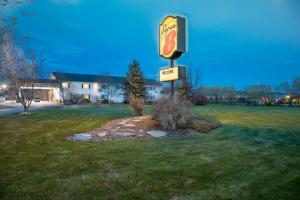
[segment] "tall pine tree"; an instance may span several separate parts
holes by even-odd
[[[140,67],[139,63],[135,60],[133,60],[129,67],[125,83],[126,91],[126,96],[127,98],[129,94],[133,94],[135,97],[140,98],[144,98],[145,96],[145,79]]]

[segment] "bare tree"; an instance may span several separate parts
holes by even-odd
[[[300,77],[295,77],[292,81],[291,83],[287,82],[283,82],[279,84],[275,89],[281,92],[285,92],[284,93],[288,94],[288,102],[289,106],[292,106],[292,103],[294,99],[298,99],[298,103],[299,103],[300,95]]]
[[[300,93],[300,77],[295,77],[293,80],[292,87],[292,91],[293,89],[294,93]]]
[[[184,80],[177,81],[175,87],[177,91],[178,95],[180,95],[182,97],[186,98],[188,100],[193,100],[193,92],[190,82],[186,79],[182,79]]]
[[[256,84],[251,86],[245,91],[247,91],[247,95],[251,98],[253,98],[259,101],[259,100],[263,102],[264,105],[272,105],[273,97],[271,93],[272,93],[272,87],[268,85],[262,84]]]
[[[39,67],[40,69],[43,63],[38,62],[36,58],[35,54],[33,50],[29,50],[29,53],[27,57],[25,56],[23,51],[16,47],[12,45],[11,46],[9,53],[7,57],[9,59],[7,69],[10,87],[12,91],[15,95],[17,97],[17,101],[21,103],[24,109],[24,113],[28,113],[32,102],[34,97],[34,88],[36,84],[36,79],[38,75]]]
[[[200,95],[196,93],[200,90],[197,90],[200,86],[203,73],[201,66],[195,66],[191,64],[187,65],[186,78],[179,83],[178,88],[179,93],[184,93],[186,97],[193,102],[195,102],[195,98],[199,96]]]
[[[279,91],[280,92],[289,93],[291,88],[289,83],[287,82],[284,82],[280,83],[277,87],[276,85],[275,90]]]
[[[203,75],[203,71],[201,67],[202,66],[197,65],[195,66],[191,64],[190,63],[187,67],[187,79],[189,82],[193,90],[194,90],[200,87],[201,81]]]
[[[59,83],[59,92],[60,98],[61,98],[63,103],[65,104],[69,104],[71,100],[71,95],[73,92],[73,86],[68,82],[62,82],[64,83]]]
[[[101,90],[106,97],[108,101],[109,105],[110,104],[112,103],[112,99],[115,94],[116,96],[116,92],[118,92],[116,85],[114,83],[113,79],[108,72],[102,72],[101,77],[102,75],[101,82],[102,82],[101,89]],[[100,80],[98,81],[99,83],[100,81]]]
[[[227,87],[226,86],[220,90],[220,94],[223,98],[223,102],[226,103],[232,104],[235,103],[236,99],[236,92],[234,87],[233,86]]]
[[[215,103],[218,104],[219,102],[220,96],[222,96],[222,91],[223,93],[222,88],[215,86],[216,87],[212,87],[209,89],[212,96],[214,96],[215,100]]]
[[[292,103],[294,99],[298,99],[298,105],[300,102],[299,103],[300,99],[299,101],[300,97],[300,77],[295,77],[292,82],[289,93],[289,97],[288,102],[289,102],[289,106],[292,106]]]
[[[7,16],[5,13],[5,9],[14,9],[19,11],[20,13],[28,15],[30,13],[23,9],[21,5],[25,3],[32,2],[35,0],[0,0],[0,11],[1,9],[0,16],[0,82],[8,82],[8,70],[10,65],[11,67],[11,58],[7,57],[10,56],[10,52],[12,51],[12,44],[14,44],[13,30],[15,25],[18,19],[14,16]],[[22,38],[26,40],[26,37]]]
[[[231,88],[230,86],[228,90],[228,94],[227,98],[230,104],[236,103],[236,98],[237,100],[236,95],[237,97],[236,91],[234,87],[235,86],[231,86]]]
[[[58,89],[59,88],[58,92],[61,100],[63,104],[71,104],[72,102],[71,93],[72,95],[75,89],[71,82],[67,81],[59,81],[58,83],[59,85]],[[57,72],[60,72],[60,79],[62,80],[66,80],[66,78],[63,72],[58,69]]]

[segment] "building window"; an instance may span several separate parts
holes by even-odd
[[[69,83],[65,82],[62,83],[62,88],[66,89],[69,88]]]
[[[83,89],[89,89],[90,88],[88,83],[83,83],[82,86]]]
[[[146,87],[146,90],[151,91],[155,91],[155,87],[153,87],[149,86],[151,87]]]
[[[83,94],[82,97],[84,99],[89,99],[90,98],[89,94]]]
[[[101,89],[107,89],[107,85],[101,85]]]
[[[97,89],[95,90],[99,89],[99,84],[98,83],[94,83],[94,89]]]
[[[99,98],[103,99],[107,99],[107,95],[101,95],[101,97]]]

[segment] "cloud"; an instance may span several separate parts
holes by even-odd
[[[81,0],[52,0],[50,1],[56,4],[67,5],[76,5],[80,3],[81,2],[83,1]]]

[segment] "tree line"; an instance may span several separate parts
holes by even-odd
[[[269,106],[274,105],[287,104],[291,107],[293,102],[299,104],[300,98],[300,77],[296,77],[289,82],[283,82],[273,87],[267,84],[253,84],[246,88],[237,90],[236,87],[232,86],[226,87],[227,86],[221,87],[217,86],[211,87],[200,84],[200,82],[203,72],[199,66],[194,67],[190,64],[187,68],[186,78],[177,82],[176,86],[178,94],[185,97],[188,100],[197,105],[203,105],[208,103],[223,104],[237,104],[256,105],[260,104]]]

